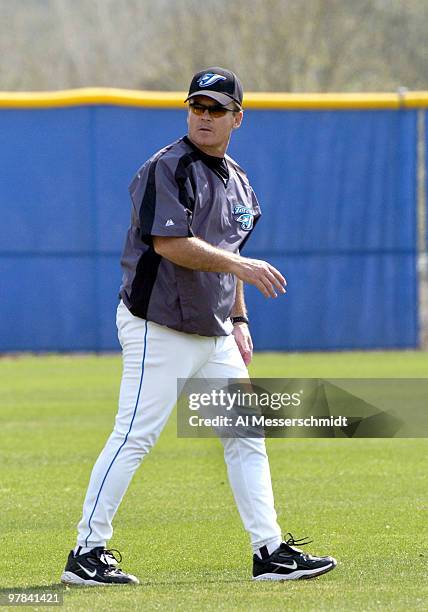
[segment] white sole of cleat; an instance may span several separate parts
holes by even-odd
[[[92,587],[98,587],[121,586],[125,586],[139,584],[139,581],[134,583],[106,583],[100,582],[93,580],[88,579],[84,579],[78,576],[72,572],[64,571],[61,577],[61,582],[67,585],[85,586]]]
[[[71,585],[88,586],[110,586],[110,583],[102,583],[92,580],[88,579],[84,579],[78,576],[71,572],[63,572],[61,578],[61,582],[65,584]]]
[[[323,568],[319,568],[311,570],[301,570],[289,573],[288,575],[274,573],[270,573],[262,574],[253,578],[253,580],[258,581],[266,580],[267,581],[281,581],[290,580],[307,579],[314,578],[328,572],[336,567],[336,563],[331,563],[330,565]]]

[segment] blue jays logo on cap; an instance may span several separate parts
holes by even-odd
[[[241,228],[246,231],[250,231],[253,227],[253,218],[255,214],[252,209],[242,205],[235,205],[233,209],[233,214],[237,215],[236,221],[241,224]]]
[[[226,80],[225,76],[213,73],[207,73],[201,77],[198,81],[198,85],[201,87],[209,87],[217,82],[221,80]]]

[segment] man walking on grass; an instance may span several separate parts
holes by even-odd
[[[188,96],[188,134],[155,154],[141,167],[130,186],[132,203],[131,220],[122,257],[123,278],[117,315],[118,336],[123,350],[123,372],[117,417],[113,431],[93,468],[78,530],[77,545],[70,553],[61,579],[64,583],[94,586],[113,584],[137,584],[140,580],[118,568],[119,561],[106,546],[112,535],[112,521],[135,471],[157,440],[176,402],[176,383],[178,378],[248,378],[247,366],[253,354],[243,290],[244,282],[254,285],[268,298],[285,293],[286,280],[269,262],[243,257],[240,253],[260,215],[259,204],[244,171],[226,153],[232,132],[241,126],[243,91],[238,77],[231,71],[215,67],[194,74]],[[337,562],[331,557],[317,557],[305,554],[294,545],[299,542],[290,537],[283,542],[275,510],[268,459],[263,438],[222,438],[229,481],[244,527],[249,534],[253,551],[253,578],[257,580],[284,580],[315,577],[333,569]]]

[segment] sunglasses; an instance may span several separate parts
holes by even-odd
[[[220,105],[215,105],[209,106],[197,103],[189,104],[189,107],[194,114],[198,116],[204,115],[205,111],[208,111],[209,115],[214,118],[219,118],[225,116],[227,112],[237,112],[234,110],[228,109]]]

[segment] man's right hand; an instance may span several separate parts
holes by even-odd
[[[196,237],[169,237],[153,236],[153,245],[156,253],[176,264],[191,269],[210,272],[226,272],[234,274],[244,282],[254,285],[262,292],[265,297],[277,297],[277,292],[284,294],[287,283],[285,279],[277,269],[266,261],[244,257],[216,247]]]
[[[277,298],[278,292],[284,294],[286,290],[287,281],[279,271],[273,266],[267,262],[262,260],[240,257],[233,262],[232,272],[242,281],[253,285],[261,291],[265,297],[272,297]]]

